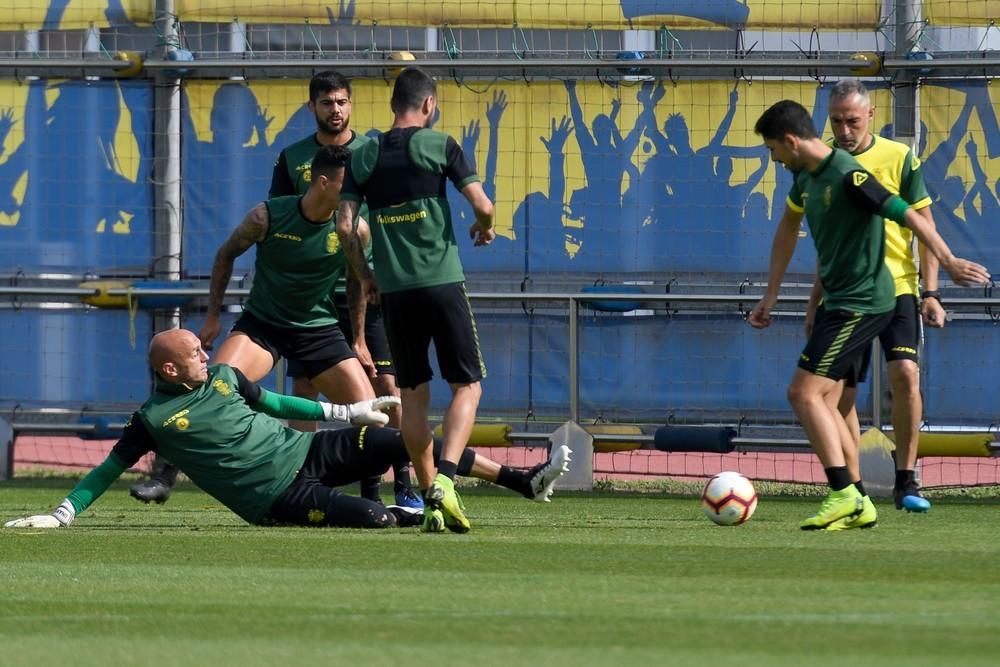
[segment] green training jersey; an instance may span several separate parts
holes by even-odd
[[[210,365],[207,382],[198,387],[166,383],[157,379],[154,393],[135,414],[113,452],[126,467],[133,466],[147,451],[154,450],[180,468],[203,490],[250,523],[260,523],[276,500],[291,484],[306,459],[314,434],[300,432],[284,426],[279,420],[251,409],[250,405],[258,401],[261,389],[229,365]]]
[[[479,180],[474,167],[452,137],[431,129],[408,127],[393,129],[353,153],[350,167],[345,175],[341,196],[344,200],[367,203],[370,211],[369,224],[371,228],[375,274],[381,291],[386,293],[465,281],[445,191],[448,179],[459,189]]]
[[[336,232],[335,217],[319,222],[308,221],[301,213],[301,196],[287,196],[266,201],[269,225],[266,237],[257,243],[254,278],[246,309],[258,318],[272,325],[299,328],[314,328],[336,324],[337,317],[331,294],[335,282],[343,267],[344,254],[337,252],[339,245]]]
[[[897,194],[916,210],[928,207],[932,202],[927,190],[920,167],[920,161],[905,144],[873,135],[871,144],[852,156],[891,193]],[[919,294],[919,273],[913,250],[913,232],[891,221],[886,221],[886,263],[894,279],[896,295]]]
[[[305,194],[311,182],[311,164],[317,152],[322,146],[314,133],[288,146],[281,151],[274,165],[271,185],[268,194],[269,198],[299,194]],[[358,134],[352,130],[352,139],[345,145],[352,153],[371,141],[368,137]]]
[[[883,220],[879,213],[891,194],[846,151],[835,149],[813,172],[801,171],[795,174],[793,185],[788,197],[788,204],[791,209],[805,214],[817,251],[820,277],[824,290],[823,298],[827,308],[859,313],[878,313],[890,311],[895,307],[894,281],[885,263],[885,232]]]
[[[275,163],[268,198],[291,195],[304,195],[311,182],[311,165],[316,153],[322,145],[313,134],[283,149]],[[340,293],[346,292],[346,262],[338,243],[338,264],[344,267],[336,281],[334,291]],[[352,140],[345,145],[353,153],[372,140],[366,136],[352,131]],[[368,208],[363,203],[358,215],[368,221]],[[366,258],[371,268],[372,264],[372,251],[370,243],[366,250]]]

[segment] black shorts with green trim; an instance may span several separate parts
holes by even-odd
[[[458,282],[381,294],[381,304],[391,355],[396,367],[398,387],[411,389],[431,380],[433,375],[429,360],[429,346],[433,340],[441,375],[446,382],[463,384],[479,381],[487,375],[480,348],[476,326],[464,283]]]
[[[918,301],[914,294],[897,295],[895,309],[892,314],[892,319],[889,325],[879,336],[884,356],[887,362],[909,360],[919,364],[919,347],[922,336],[922,325]],[[866,381],[872,358],[870,354],[861,354],[855,373],[846,376],[846,386],[853,387]]]
[[[838,381],[846,377],[856,371],[860,356],[868,353],[870,343],[884,331],[891,323],[894,311],[876,314],[855,313],[839,310],[827,310],[816,322],[813,332],[799,358],[798,367],[816,375]]]
[[[269,352],[275,363],[281,357],[298,362],[302,375],[297,377],[313,378],[348,358],[357,358],[352,349],[347,343],[338,324],[313,328],[292,328],[272,325],[258,318],[248,311],[244,311],[232,328],[232,332],[239,332],[245,334],[256,344]]]
[[[387,342],[384,323],[380,306],[373,304],[369,304],[366,309],[365,330],[365,339],[378,375],[395,375],[395,369]],[[334,302],[337,312],[338,320],[337,324],[349,346],[353,345],[353,332],[351,328],[350,313],[345,295],[337,292],[334,296]],[[307,377],[307,373],[302,364],[292,358],[287,361],[287,376],[292,377]]]

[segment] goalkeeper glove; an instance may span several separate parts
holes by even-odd
[[[322,402],[325,419],[329,421],[346,422],[357,425],[371,425],[382,426],[389,422],[386,412],[393,407],[400,405],[400,398],[393,396],[382,396],[377,398],[346,405],[333,404]]]
[[[16,519],[5,523],[4,528],[55,528],[66,527],[71,524],[75,517],[76,512],[73,506],[68,500],[64,500],[51,514],[30,516]]]

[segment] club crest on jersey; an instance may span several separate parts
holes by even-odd
[[[183,431],[187,430],[190,425],[190,421],[186,417],[182,417],[177,419],[175,423],[177,429]]]
[[[182,430],[186,429],[190,422],[185,417],[190,411],[188,408],[174,414],[163,422],[162,427],[165,428],[170,425],[178,422],[182,420],[184,421],[186,425]]]
[[[326,253],[331,254],[336,253],[339,248],[339,239],[336,232],[331,232],[327,234],[326,243]]]
[[[224,396],[228,396],[233,392],[229,386],[223,379],[217,379],[213,382],[212,386],[217,392]]]
[[[309,522],[316,524],[323,522],[325,518],[325,513],[321,510],[317,509],[313,509],[308,512],[307,517]]]

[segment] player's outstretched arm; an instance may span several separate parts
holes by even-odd
[[[80,481],[58,507],[49,514],[28,516],[9,521],[4,524],[4,528],[54,528],[65,527],[71,524],[78,513],[83,511],[105,492],[114,481],[129,467],[137,461],[139,456],[130,464],[119,458],[115,451],[112,451],[101,464],[97,466]],[[142,438],[142,430],[133,427],[131,420],[117,448],[124,440]]]
[[[232,275],[235,259],[244,253],[252,246],[266,237],[269,224],[269,219],[266,205],[262,202],[252,209],[218,250],[213,263],[206,319],[199,333],[199,339],[206,350],[212,349],[212,344],[219,334],[221,327],[219,318],[225,293]]]
[[[313,421],[329,421],[362,425],[384,425],[389,422],[387,412],[400,404],[400,398],[393,396],[384,396],[344,405],[318,401],[275,393],[259,387],[259,396],[250,404],[254,409],[279,419],[293,419]]]
[[[954,256],[950,249],[938,233],[933,223],[928,221],[925,217],[912,209],[907,207],[904,217],[903,223],[914,232],[924,247],[935,256],[955,283],[964,286],[974,286],[989,283],[992,278],[987,268],[975,262]]]

